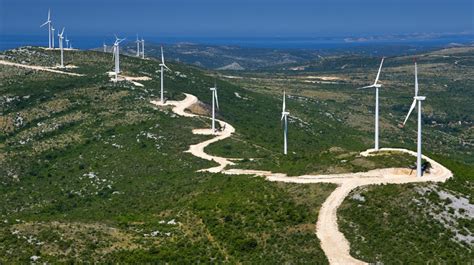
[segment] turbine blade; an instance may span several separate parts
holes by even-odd
[[[42,27],[48,24],[49,23],[51,22],[49,20],[47,21],[40,26],[41,27]]]
[[[281,120],[283,120],[285,115],[282,113]]]
[[[368,85],[370,86],[366,86],[358,88],[356,89],[359,90],[360,90],[374,87],[374,85]]]
[[[62,38],[65,28],[64,26],[61,33],[61,36]]]
[[[379,79],[382,67],[384,60],[384,56],[381,61],[380,65],[376,79],[374,83],[374,85],[377,84],[377,83]]]
[[[163,64],[164,67],[169,70],[172,71],[167,65]]]
[[[286,108],[286,104],[285,97],[286,99],[285,92],[284,90],[283,99],[282,112],[284,112]]]
[[[410,115],[414,109],[416,105],[416,99],[414,99],[409,111],[403,123],[403,125],[405,125]]]
[[[162,64],[164,64],[164,59],[163,46],[161,46],[161,52]]]
[[[217,91],[217,87],[216,90],[214,92],[216,102],[216,106],[218,110],[219,108],[218,100]]]
[[[417,64],[415,60],[415,96],[419,95],[418,94],[418,85],[417,70]]]

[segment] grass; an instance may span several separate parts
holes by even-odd
[[[219,262],[244,263],[283,262],[302,263],[307,260],[317,260],[322,263],[327,263],[313,230],[320,204],[335,186],[329,185],[283,185],[252,177],[197,173],[196,170],[212,166],[212,162],[202,160],[184,152],[190,144],[199,142],[208,137],[191,134],[192,129],[206,126],[208,121],[178,117],[166,110],[158,110],[148,103],[155,95],[159,80],[145,81],[145,88],[136,88],[127,83],[111,84],[103,73],[108,56],[93,52],[77,52],[75,62],[88,77],[80,78],[58,76],[43,72],[14,71],[10,68],[1,68],[3,79],[0,89],[1,94],[14,100],[2,102],[2,115],[9,130],[2,134],[0,168],[1,182],[0,191],[2,202],[0,209],[0,261],[7,263],[29,263],[33,255],[40,256],[40,262],[183,262]],[[196,70],[180,65],[172,65],[175,70],[183,73],[169,76],[165,83],[170,86],[168,97],[179,98],[181,89],[189,91],[208,78]],[[144,71],[154,76],[158,67],[156,63],[124,57],[124,68],[132,75],[141,75]],[[45,52],[44,60],[48,60],[50,52]],[[23,120],[16,124],[18,116]]]
[[[87,77],[72,77],[0,66],[1,119],[0,150],[0,222],[0,261],[6,263],[27,263],[32,255],[41,256],[40,262],[81,262],[272,263],[327,263],[313,230],[320,205],[333,189],[333,185],[305,185],[270,183],[261,178],[200,173],[195,170],[215,165],[184,152],[189,145],[205,140],[207,136],[192,135],[191,129],[209,126],[208,120],[177,117],[168,110],[156,109],[148,103],[159,95],[159,67],[156,61],[123,56],[120,63],[126,75],[153,77],[140,88],[125,82],[112,84],[105,73],[112,68],[110,54],[89,51],[68,53],[66,58],[79,67],[70,71],[87,74]],[[357,153],[372,146],[372,97],[355,91],[353,82],[365,83],[367,77],[360,67],[377,65],[376,60],[357,57],[348,59],[353,64],[342,72],[351,76],[336,84],[302,84],[290,89],[287,104],[291,114],[289,130],[289,156],[281,156],[282,134],[279,114],[281,106],[281,90],[293,77],[287,73],[257,73],[263,76],[279,75],[278,82],[264,78],[257,82],[240,81],[236,84],[217,79],[220,106],[218,116],[236,127],[235,137],[210,145],[205,151],[219,155],[244,158],[237,167],[264,169],[296,175],[308,173],[332,173],[369,170],[377,167],[407,166],[413,164],[414,158],[395,154],[360,159]],[[458,243],[448,241],[449,231],[417,210],[411,198],[423,199],[429,195],[415,193],[415,185],[392,186],[365,189],[366,203],[360,210],[351,199],[346,200],[340,212],[341,227],[351,242],[358,242],[353,254],[365,260],[391,262],[390,257],[405,262],[422,261],[421,257],[434,262],[442,262],[455,256],[461,263],[471,258]],[[470,123],[472,116],[458,116],[468,108],[464,98],[458,104],[442,103],[447,98],[442,89],[444,82],[455,91],[466,91],[471,81],[463,82],[440,78],[441,84],[430,83],[433,101],[427,104],[425,147],[428,154],[454,170],[456,177],[440,187],[465,197],[472,193],[472,172],[469,168],[469,145],[453,144],[456,137],[466,138],[468,123],[459,125],[445,123],[454,117]],[[401,101],[391,98],[408,87],[407,69],[397,70],[408,62],[402,58],[393,65],[389,80],[401,79],[407,82],[392,90],[383,90],[381,146],[414,147],[414,123],[410,122],[404,131],[394,125],[405,112],[410,100],[409,93],[399,95]],[[165,74],[166,98],[182,99],[182,92],[194,94],[205,104],[210,104],[210,87],[214,85],[215,75],[183,64],[169,63],[173,71]],[[31,64],[53,65],[59,53],[32,48],[25,51],[5,52],[11,60],[22,61],[28,59]],[[336,62],[314,68],[324,74],[335,73],[345,59],[335,58]],[[410,261],[409,251],[422,250],[422,255]],[[432,231],[440,231],[442,235],[426,239]],[[364,220],[371,220],[370,230],[364,227]],[[395,233],[409,243],[400,244]],[[359,242],[362,236],[373,241]],[[433,248],[423,246],[427,239]],[[388,213],[384,223],[378,219]]]

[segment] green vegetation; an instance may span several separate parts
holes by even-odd
[[[446,165],[450,166],[456,177],[441,185],[427,184],[389,185],[364,187],[354,190],[344,202],[338,212],[340,227],[351,243],[351,254],[355,257],[371,263],[381,262],[385,264],[414,263],[443,263],[447,261],[462,264],[471,263],[474,259],[474,254],[472,250],[474,230],[472,218],[469,213],[469,206],[472,212],[473,199],[472,195],[474,167],[446,162]]]
[[[302,263],[308,260],[327,262],[314,234],[314,225],[320,205],[333,189],[334,185],[286,185],[268,182],[260,178],[197,173],[197,169],[213,166],[211,162],[199,159],[184,152],[190,144],[201,141],[207,137],[192,134],[190,129],[208,126],[208,121],[178,117],[167,110],[158,110],[147,102],[155,97],[159,82],[156,62],[123,57],[125,74],[133,76],[148,75],[154,77],[153,81],[144,81],[145,88],[135,87],[125,82],[112,84],[105,73],[110,60],[109,55],[95,52],[74,52],[74,63],[80,67],[71,71],[87,73],[87,77],[73,77],[2,66],[0,89],[2,97],[0,172],[1,177],[0,234],[0,261],[7,263],[26,263],[39,255],[41,262],[166,262],[190,263],[200,261],[204,263],[216,262],[247,263],[281,262]],[[169,64],[176,71],[165,80],[169,90],[167,96],[174,98],[182,97],[179,91],[206,91],[212,80],[194,69],[178,64]],[[35,48],[16,52],[6,52],[9,56],[26,57],[33,51],[47,62],[54,53]]]
[[[0,66],[0,200],[0,263],[27,263],[34,254],[43,262],[87,262],[266,263],[327,263],[314,234],[314,225],[320,205],[333,189],[333,185],[303,185],[271,183],[261,178],[200,173],[195,170],[215,165],[184,152],[189,145],[204,140],[208,136],[192,135],[191,129],[209,126],[209,120],[178,117],[168,109],[157,109],[148,102],[159,94],[159,67],[156,61],[121,56],[121,66],[125,75],[152,77],[151,81],[139,81],[145,87],[137,87],[127,82],[111,83],[106,73],[112,69],[111,54],[78,51],[66,53],[66,63],[78,66],[67,71],[86,74],[86,77],[73,77],[10,67]],[[234,167],[270,170],[294,175],[310,173],[335,173],[368,170],[383,167],[406,167],[414,163],[414,158],[399,154],[361,158],[357,153],[372,146],[373,96],[369,91],[355,91],[354,87],[368,82],[367,71],[377,65],[378,60],[361,56],[351,58],[338,56],[305,71],[242,73],[243,79],[217,80],[221,108],[218,116],[237,128],[235,136],[207,147],[206,152],[233,158],[245,158]],[[432,193],[418,191],[423,185],[386,186],[363,189],[366,203],[359,208],[352,199],[345,200],[341,213],[341,227],[352,244],[361,243],[359,248],[353,248],[354,255],[368,261],[391,263],[390,258],[405,250],[406,245],[394,243],[396,233],[413,249],[427,250],[422,244],[432,231],[441,231],[439,237],[430,239],[432,245],[430,261],[442,263],[455,255],[461,263],[473,258],[465,246],[452,241],[453,234],[426,213],[421,213],[413,199],[440,206],[442,202],[429,199]],[[441,65],[439,56],[428,55],[420,59],[421,89],[429,98],[425,106],[425,148],[427,154],[455,171],[456,177],[440,187],[472,202],[472,171],[466,163],[472,163],[472,107],[468,102],[472,80],[470,60],[472,52],[460,52]],[[415,128],[413,120],[403,130],[396,126],[404,116],[411,100],[412,76],[409,58],[399,57],[388,60],[382,79],[387,88],[381,91],[381,146],[414,148]],[[193,93],[205,104],[209,105],[211,98],[209,87],[214,85],[215,74],[178,63],[168,63],[173,70],[165,74],[166,98],[182,99],[182,92]],[[60,53],[36,48],[2,52],[6,60],[53,67]],[[282,131],[280,123],[281,91],[285,88],[291,96],[286,103],[291,114],[289,130],[289,156],[282,156]],[[472,231],[469,219],[457,219],[459,231]],[[458,56],[463,58],[456,73],[451,68]],[[400,254],[397,260],[403,262],[420,261]],[[363,227],[363,220],[374,220],[369,230]],[[404,234],[400,224],[412,225]],[[336,80],[328,81],[323,76],[336,76]],[[359,242],[361,235],[373,241]],[[424,251],[420,257],[427,257],[430,252]],[[388,245],[396,249],[389,253]]]
[[[367,202],[362,203],[355,199],[346,199],[340,211],[340,226],[351,244],[352,255],[368,262],[399,263],[415,263],[456,261],[460,263],[473,262],[472,241],[459,241],[460,235],[468,238],[473,236],[472,215],[458,216],[441,201],[431,200],[432,194],[446,192],[465,200],[472,205],[474,187],[472,127],[474,110],[471,104],[474,68],[469,64],[474,58],[474,48],[461,48],[437,51],[418,56],[420,92],[428,97],[424,105],[423,126],[423,149],[425,154],[453,170],[455,176],[442,185],[433,185],[435,191],[430,193],[417,192],[424,184],[374,186],[356,191],[351,195],[362,193]],[[370,91],[361,91],[354,88],[373,82],[380,59],[361,56],[335,56],[312,64],[303,71],[279,71],[239,74],[239,78],[228,79],[256,93],[267,94],[279,98],[284,88],[291,97],[287,102],[290,114],[308,123],[307,127],[298,122],[290,122],[289,145],[290,154],[286,157],[280,155],[282,131],[279,127],[279,101],[270,112],[274,113],[270,121],[274,120],[274,130],[279,133],[274,137],[264,124],[255,125],[265,139],[257,137],[248,139],[254,148],[261,147],[260,152],[252,154],[242,153],[247,159],[239,163],[237,167],[266,169],[291,174],[358,171],[372,169],[368,161],[359,161],[356,153],[372,146],[374,92]],[[416,145],[416,119],[412,118],[404,129],[397,126],[404,119],[413,96],[413,60],[407,57],[391,57],[386,60],[381,77],[384,87],[381,91],[381,146],[400,147],[414,150]],[[227,140],[209,147],[212,152],[226,155],[232,150],[240,151],[246,136],[236,135],[239,141]],[[405,157],[383,156],[370,159],[376,159],[374,166],[407,166],[413,164],[413,158]],[[449,227],[429,213],[421,211],[429,206],[440,212],[449,214],[456,227]],[[303,131],[312,131],[318,132],[300,137]],[[268,109],[274,106],[263,103]],[[461,212],[470,213],[464,207]]]

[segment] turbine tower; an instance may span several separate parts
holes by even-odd
[[[51,46],[52,42],[51,44],[52,36],[54,39],[54,35],[52,35],[52,27],[51,23],[50,8],[48,11],[48,16],[47,21],[40,26],[41,27],[42,27],[46,25],[48,25],[48,31],[49,35],[48,40],[48,48],[49,48],[53,47]]]
[[[284,90],[283,99],[282,112],[281,121],[285,122],[284,123],[284,149],[283,149],[285,156],[287,153],[287,142],[288,126],[287,121],[288,123],[288,117],[289,113],[290,112],[286,111],[286,94]]]
[[[136,53],[136,57],[139,57],[140,55],[140,41],[138,37],[138,33],[137,35],[136,42],[137,46]]]
[[[163,85],[164,79],[163,80],[164,68],[165,68],[169,70],[171,69],[167,67],[164,60],[163,46],[161,46],[161,65],[160,63],[161,71],[161,89],[160,100],[161,104],[164,104],[164,89]]]
[[[141,50],[142,58],[142,59],[146,58],[144,57],[145,55],[144,50],[144,46],[145,40],[144,42],[143,36],[141,42],[142,48],[142,52]]]
[[[216,83],[215,83],[214,87],[210,88],[210,89],[212,93],[212,133],[214,133],[216,132],[215,125],[215,108],[219,109],[218,99],[217,92],[217,88]]]
[[[417,102],[418,104],[418,122],[417,143],[417,177],[421,177],[422,175],[421,161],[422,159],[422,148],[421,144],[422,138],[422,108],[421,103],[427,98],[424,96],[418,96],[418,87],[417,68],[417,64],[415,60],[415,94],[413,102],[407,115],[403,123],[403,127],[404,126],[413,110],[415,109],[416,105]]]
[[[52,49],[56,48],[55,47],[55,41],[53,40],[55,40],[54,36],[56,36],[54,34],[55,30],[53,26],[51,26],[52,36],[53,36],[52,39]]]
[[[379,88],[383,86],[382,85],[378,83],[382,67],[384,61],[384,57],[383,57],[380,64],[377,76],[376,77],[375,82],[371,85],[360,88],[359,89],[375,88],[376,93],[375,100],[376,100],[375,105],[375,146],[374,148],[377,152],[379,149]]]
[[[112,53],[113,53],[113,58],[115,65],[114,71],[115,75],[115,81],[119,80],[118,79],[118,74],[120,73],[119,56],[119,44],[126,39],[120,39],[115,35],[116,40],[115,40]]]
[[[106,46],[105,42],[103,42],[103,51],[104,53],[107,52],[107,44]]]
[[[61,53],[61,63],[60,67],[63,68],[64,68],[63,53],[63,39],[64,39],[63,35],[65,28],[63,27],[62,31],[59,35],[58,33],[59,41],[59,46]]]

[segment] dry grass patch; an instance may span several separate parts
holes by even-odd
[[[79,133],[69,132],[71,133],[62,134],[45,140],[33,142],[32,148],[34,153],[38,154],[52,149],[62,149],[72,144],[81,144],[83,141],[83,135]]]
[[[376,164],[375,163],[364,158],[357,158],[349,162],[351,163],[351,164],[356,166],[369,169],[371,168],[375,168],[376,166]]]
[[[12,233],[16,233],[18,237],[26,237],[31,241],[41,246],[41,251],[46,254],[53,256],[57,256],[81,258],[85,252],[89,253],[91,244],[95,245],[96,247],[92,255],[98,258],[114,251],[119,250],[132,250],[141,247],[134,242],[135,238],[134,235],[116,228],[99,223],[82,223],[78,222],[66,223],[54,221],[47,223],[27,223],[17,224],[12,226]]]
[[[351,99],[352,98],[348,95],[344,93],[340,92],[334,92],[319,90],[315,90],[307,89],[298,94],[305,97],[322,100],[333,100],[340,103]]]
[[[207,106],[203,103],[199,101],[199,102],[196,103],[190,106],[187,110],[189,110],[191,113],[204,116],[208,116],[211,114]]]

